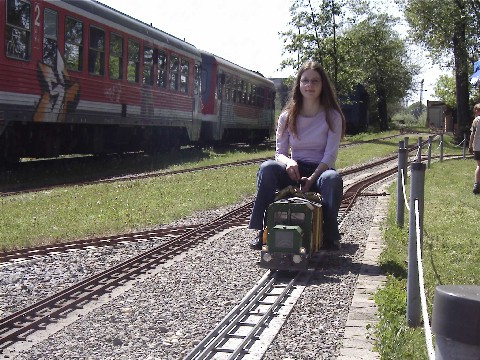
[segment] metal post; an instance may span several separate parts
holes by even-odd
[[[435,334],[436,349],[435,354],[436,360],[475,360],[480,359],[480,286],[472,285],[439,285],[435,290],[432,314],[432,330]]]
[[[443,160],[443,132],[440,136],[440,154],[439,159],[441,163]]]
[[[428,147],[427,164],[427,168],[430,168],[431,160],[431,152],[432,140],[432,136],[428,136]]]
[[[466,153],[466,133],[464,133],[463,144],[462,150],[463,158],[464,159],[465,159]]]
[[[404,137],[404,146],[407,150],[408,149],[408,145],[409,137],[407,136],[408,137]]]
[[[396,219],[396,223],[397,227],[404,227],[404,215],[405,203],[403,193],[403,189],[405,185],[404,179],[407,176],[406,171],[407,168],[406,163],[406,159],[407,151],[404,146],[404,142],[399,140],[398,159],[397,187],[397,196]]]
[[[422,154],[421,156],[422,144],[422,138],[420,137],[418,138],[417,149],[417,155],[416,162],[421,162],[421,158]]]
[[[407,289],[407,322],[409,327],[417,327],[421,325],[421,307],[420,290],[418,278],[418,268],[417,257],[422,255],[417,253],[417,249],[416,242],[419,241],[422,245],[423,231],[424,187],[424,183],[426,164],[416,162],[411,164],[411,170],[409,226],[408,253],[408,266]],[[418,207],[419,211],[420,229],[420,239],[417,239],[416,230],[415,201],[419,202]]]

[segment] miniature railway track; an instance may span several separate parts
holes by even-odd
[[[357,197],[361,195],[361,193],[364,189],[373,184],[384,179],[389,176],[394,174],[399,170],[395,167],[376,174],[372,175],[367,178],[352,185],[344,192],[339,214],[339,222],[341,222],[353,205]],[[387,195],[385,194],[378,194],[381,195]]]
[[[71,181],[59,184],[48,186],[40,186],[8,191],[0,191],[0,197],[11,196],[15,195],[41,191],[48,191],[58,187],[89,185],[103,183],[108,183],[120,181],[128,181],[156,177],[208,170],[218,169],[226,167],[250,165],[260,163],[270,158],[256,158],[258,159],[245,160],[222,164],[204,166],[178,170],[166,171],[145,172],[136,174],[126,174],[108,177],[106,178],[97,178],[81,181]],[[342,144],[340,144],[340,147],[348,147],[366,143],[394,138],[403,135],[399,134],[397,135],[393,135],[378,139]]]
[[[140,255],[126,261],[110,269],[82,281],[56,294],[23,309],[0,320],[0,350],[14,342],[24,340],[29,333],[43,328],[53,320],[64,316],[70,312],[82,306],[96,297],[108,292],[147,271],[183,252],[222,230],[245,224],[251,209],[251,204],[247,204],[232,211],[207,224],[186,232],[182,235]]]
[[[216,359],[235,359],[240,356],[248,354],[251,347],[258,340],[261,333],[276,316],[279,310],[289,298],[295,288],[301,281],[305,282],[303,273],[297,273],[295,277],[281,277],[277,271],[268,271],[257,284],[241,301],[185,358],[185,360]]]
[[[141,232],[104,237],[93,238],[68,242],[55,243],[47,245],[20,249],[4,252],[0,252],[0,264],[11,261],[22,261],[32,259],[39,256],[46,256],[57,253],[83,249],[91,247],[113,246],[120,243],[133,242],[156,239],[157,238],[173,237],[181,235],[185,232],[191,230],[192,226],[179,227],[166,228]],[[370,164],[364,165],[339,172],[343,176],[348,175],[363,171],[373,167],[387,163],[396,159],[396,156],[390,156],[379,160]],[[348,189],[346,193],[350,194],[353,190]],[[346,206],[342,203],[342,213]]]
[[[95,247],[112,246],[124,243],[154,240],[160,238],[174,238],[180,236],[189,231],[195,229],[199,225],[187,225],[189,226],[172,227],[120,235],[80,240],[62,243],[58,243],[34,247],[19,249],[0,253],[0,264],[11,261],[20,261],[30,260],[40,256],[51,255],[70,251],[81,250],[90,247]]]
[[[215,359],[238,359],[258,351],[258,347],[254,348],[256,342],[260,340],[260,335],[278,315],[279,309],[287,303],[292,303],[296,301],[290,299],[296,287],[305,284],[311,274],[307,272],[289,272],[285,278],[280,275],[284,272],[269,270],[255,286],[229,314],[188,354],[185,360]],[[341,210],[339,214],[339,222],[345,217],[357,198],[365,188],[392,175],[398,170],[394,167],[361,180],[352,185],[344,192]],[[317,256],[323,256],[325,251],[321,251]]]
[[[206,224],[187,230],[182,234],[149,251],[145,252],[110,269],[86,279],[60,292],[12,314],[0,320],[0,350],[17,341],[25,340],[26,335],[44,327],[51,322],[82,306],[97,297],[114,289],[141,274],[163,263],[194,246],[200,242],[226,229],[246,224],[250,215],[252,203],[248,203]],[[376,176],[361,180],[362,185],[357,185],[359,190],[347,190],[344,194],[351,194],[344,201],[349,203],[344,208],[343,217],[364,188],[370,184],[377,182],[381,179],[381,173]],[[384,177],[392,175],[392,168],[383,173]]]

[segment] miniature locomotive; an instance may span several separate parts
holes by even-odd
[[[321,195],[317,193],[303,193],[290,185],[278,193],[273,203],[268,207],[266,217],[266,227],[264,231],[260,265],[263,268],[281,270],[304,270],[308,268],[311,258],[322,247],[323,235],[322,227],[323,221]]]

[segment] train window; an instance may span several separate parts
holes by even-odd
[[[181,62],[181,66],[180,85],[180,91],[184,93],[188,93],[189,70],[189,64],[188,60],[182,59]]]
[[[158,66],[157,83],[157,86],[161,88],[166,88],[167,84],[167,57],[164,51],[159,50],[158,53],[158,58],[157,62]]]
[[[225,100],[229,102],[231,101],[231,80],[230,75],[226,75],[225,80]]]
[[[291,219],[290,221],[291,225],[300,225],[304,223],[305,221],[305,213],[301,212],[292,212],[291,215]]]
[[[222,86],[222,74],[217,74],[217,82],[215,90],[215,98],[218,99],[222,100],[223,99]]]
[[[263,108],[264,108],[264,89],[260,87],[257,87],[256,91],[257,103],[258,107]]]
[[[248,81],[246,84],[245,93],[245,98],[244,100],[245,104],[250,104],[251,96],[251,85]]]
[[[237,82],[236,78],[232,77],[231,82],[231,89],[232,95],[231,93],[232,98],[232,102],[236,102],[237,94]]]
[[[143,84],[149,85],[153,86],[154,78],[154,70],[153,53],[153,49],[145,46],[144,48],[143,65]]]
[[[252,84],[250,96],[250,104],[255,106],[257,105],[256,98],[256,85]]]
[[[243,102],[244,104],[248,104],[249,87],[248,89],[249,82],[248,84],[245,80],[243,83]]]
[[[105,34],[103,30],[99,28],[91,26],[89,33],[90,38],[89,39],[88,65],[89,74],[100,75],[104,75],[105,61],[104,57],[105,47]]]
[[[243,80],[238,79],[237,82],[237,101],[238,103],[242,103],[243,101]]]
[[[173,90],[178,90],[178,81],[179,63],[179,59],[176,55],[171,55],[170,58],[170,89]]]
[[[274,213],[274,223],[280,225],[288,225],[288,212],[286,211],[277,211],[275,212]]]
[[[110,37],[109,56],[109,75],[110,79],[118,80],[123,79],[123,38],[120,36],[112,33]]]
[[[67,68],[71,70],[80,71],[83,69],[82,63],[83,53],[83,23],[75,19],[70,17],[66,17],[65,22],[65,47],[64,58]]]
[[[138,42],[133,40],[128,40],[128,52],[127,75],[127,80],[130,82],[139,82],[139,72],[140,50],[140,46]]]
[[[57,60],[57,23],[58,21],[57,16],[57,12],[49,9],[45,9],[44,14],[44,26],[43,49],[43,62],[49,65],[56,66]]]
[[[6,24],[4,37],[6,46],[5,51],[7,56],[10,57],[23,60],[30,60],[31,24],[31,20],[30,3],[22,0],[7,0],[6,5]]]
[[[195,83],[194,94],[197,95],[200,93],[201,86],[201,82],[200,67],[198,64],[195,64],[195,70],[194,68],[195,74]]]

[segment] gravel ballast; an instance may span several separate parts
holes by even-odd
[[[4,351],[3,358],[27,359],[181,359],[232,309],[266,272],[258,266],[259,254],[247,247],[253,232],[243,227],[234,229],[214,237],[112,293],[103,296],[85,309],[74,312],[67,319],[33,335],[25,343],[18,343]],[[333,359],[338,356],[344,329],[361,264],[377,198],[373,197],[360,197],[342,225],[342,249],[337,252],[326,253],[278,335],[264,355],[264,359]],[[21,264],[9,264],[0,268],[1,281],[0,316],[4,316],[18,308],[40,299],[55,290],[105,269],[155,245],[143,242],[112,248],[91,249],[41,258]],[[232,208],[226,208],[198,214],[174,225],[203,222],[221,215]]]

